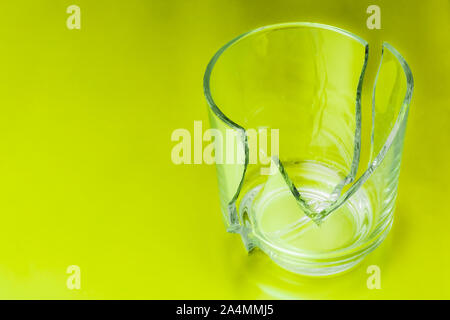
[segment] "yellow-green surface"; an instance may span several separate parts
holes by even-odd
[[[31,0],[2,2],[0,67],[0,298],[158,298],[162,299],[235,298],[450,298],[450,210],[447,205],[450,193],[449,137],[450,107],[449,89],[450,83],[450,2],[446,0],[424,1],[184,1]],[[406,136],[397,210],[393,229],[384,243],[355,270],[333,279],[310,279],[291,274],[279,268],[260,252],[247,256],[239,236],[226,233],[222,224],[214,166],[204,165],[174,165],[171,161],[171,133],[178,128],[193,130],[193,120],[208,121],[202,89],[202,78],[207,62],[219,47],[237,35],[259,26],[290,21],[310,21],[334,25],[356,33],[369,41],[372,51],[378,51],[382,40],[388,41],[400,51],[411,66],[416,81]],[[381,30],[368,30],[366,9],[371,3],[381,6]],[[81,30],[68,30],[66,7],[75,3],[81,7]],[[68,290],[66,269],[70,264],[81,267],[81,290]],[[366,267],[374,264],[381,268],[381,290],[368,290]]]

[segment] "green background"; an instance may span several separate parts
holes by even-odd
[[[448,207],[450,192],[449,138],[450,108],[449,88],[450,82],[450,1],[299,1],[190,1],[31,0],[2,2],[0,71],[0,298],[98,298],[220,299],[287,298],[352,298],[375,299],[408,298],[450,298],[450,213]],[[225,43],[241,33],[264,25],[295,21],[308,21],[333,25],[355,33],[366,39],[374,52],[379,51],[382,40],[388,41],[402,53],[413,71],[415,85],[406,137],[396,214],[393,228],[385,242],[355,269],[339,277],[316,279],[302,277],[280,269],[259,251],[247,256],[239,237],[225,232],[220,213],[215,168],[207,165],[176,165],[171,162],[172,132],[179,127],[193,131],[193,120],[208,121],[202,86],[203,73],[210,58]],[[73,3],[81,7],[81,30],[68,30],[66,8]],[[368,30],[366,9],[371,3],[381,7],[381,30]],[[68,265],[78,265],[81,269],[81,290],[69,290],[66,286]],[[381,268],[381,290],[367,290],[367,267],[374,264]],[[370,106],[370,99],[364,99],[365,108]]]

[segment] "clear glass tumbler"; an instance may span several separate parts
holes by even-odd
[[[372,123],[370,143],[363,144],[361,124],[361,95],[369,48],[367,42],[352,33],[330,26],[311,23],[289,23],[264,27],[244,34],[229,42],[216,53],[208,65],[204,79],[204,91],[208,103],[211,127],[208,138],[213,141],[219,188],[221,208],[227,231],[240,234],[247,249],[260,248],[282,267],[297,273],[309,275],[328,275],[341,272],[355,265],[382,242],[392,226],[406,122],[413,86],[412,74],[405,60],[391,45],[384,43],[372,99]],[[362,165],[362,149],[370,156]]]

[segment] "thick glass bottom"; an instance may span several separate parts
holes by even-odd
[[[351,268],[362,261],[363,257],[376,247],[386,237],[390,225],[373,239],[373,232],[375,213],[372,205],[373,201],[362,187],[339,208],[318,225],[303,213],[289,189],[283,188],[262,192],[263,185],[258,185],[246,193],[240,205],[240,212],[246,212],[252,232],[246,235],[255,247],[259,247],[278,264],[286,269],[299,274],[322,276],[339,273]],[[299,191],[308,202],[315,207],[325,206],[330,199],[333,188],[341,178],[337,173],[328,167],[318,163],[308,161],[293,164],[287,169]]]

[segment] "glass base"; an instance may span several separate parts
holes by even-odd
[[[247,212],[251,232],[243,236],[248,248],[258,247],[271,257],[277,264],[290,271],[304,275],[319,276],[325,276],[342,272],[355,266],[384,239],[388,232],[387,228],[375,238],[370,239],[373,230],[374,212],[371,200],[363,188],[359,189],[346,203],[330,215],[319,225],[314,222],[303,213],[289,189],[285,188],[276,189],[269,192],[260,192],[265,184],[261,184],[248,191],[242,199],[239,212]],[[314,162],[304,162],[293,164],[288,170],[302,196],[312,205],[316,207],[325,206],[330,199],[335,182],[341,179],[337,173],[328,167]]]

